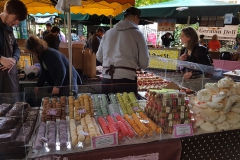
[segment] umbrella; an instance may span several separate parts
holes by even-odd
[[[226,12],[227,13],[232,13],[236,16],[238,13],[240,9],[240,5],[238,4],[229,3],[220,1],[212,0],[172,0],[174,1],[160,3],[146,6],[142,7],[139,7],[142,13],[141,15],[142,17],[147,19],[156,20],[162,18],[178,18],[176,19],[186,18],[189,16],[197,18],[197,17],[206,16],[224,16]]]

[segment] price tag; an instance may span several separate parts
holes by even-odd
[[[181,137],[192,136],[194,135],[193,131],[192,126],[191,124],[180,124],[172,126],[174,127],[174,136],[177,137]]]
[[[116,117],[117,116],[120,114],[116,113],[112,113],[112,116]]]
[[[170,111],[170,107],[166,107],[166,113],[169,113]]]
[[[85,136],[88,136],[90,134],[88,133],[83,131],[79,131],[79,134],[81,134]]]
[[[180,117],[182,120],[184,117],[184,112],[181,112]]]
[[[145,123],[148,124],[149,122],[149,120],[140,120],[141,123]]]
[[[95,137],[92,138],[91,145],[93,149],[106,147],[110,146],[114,146],[118,145],[118,141],[117,134],[115,131],[114,133],[108,134],[103,135]]]
[[[77,111],[79,112],[77,113],[81,114],[86,113],[86,109],[82,109]]]
[[[134,112],[135,111],[136,112],[139,108],[136,106],[132,108]]]
[[[57,114],[57,110],[55,109],[49,109],[47,115],[51,115],[56,116]]]
[[[173,118],[173,114],[171,112],[168,116],[168,119],[172,120],[171,119]]]
[[[185,106],[181,106],[181,112],[184,112],[185,110]]]

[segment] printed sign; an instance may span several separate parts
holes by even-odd
[[[157,36],[156,33],[149,33],[147,37],[148,43],[148,44],[152,45],[156,45]]]
[[[194,135],[193,132],[192,125],[190,124],[177,124],[179,125],[174,125],[174,136],[178,138],[179,137],[193,136]]]
[[[206,39],[211,37],[216,34],[217,35],[219,40],[223,40],[227,38],[230,39],[235,39],[237,35],[238,29],[238,25],[227,25],[224,27],[202,27],[202,26],[198,28],[198,34],[200,35],[204,35]]]
[[[159,20],[158,21],[158,31],[174,31],[175,30],[176,20],[177,19],[161,19]]]
[[[177,66],[176,61],[167,60],[170,59],[177,60],[179,58],[179,54],[180,50],[175,49],[177,50],[171,49],[172,50],[162,49],[149,49],[150,57],[150,61],[149,68],[153,68],[166,69],[173,69],[173,70],[177,68]],[[164,60],[160,60],[153,57],[154,56],[158,56],[164,58],[166,58],[164,62]]]
[[[114,133],[108,134],[103,135],[95,137],[92,138],[91,145],[93,149],[105,147],[111,146],[115,146],[118,145],[118,141],[117,134],[115,131]]]

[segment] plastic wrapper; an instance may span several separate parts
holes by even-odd
[[[0,105],[0,116],[5,116],[7,113],[13,106],[10,104],[9,104],[4,103]]]
[[[13,127],[17,124],[17,120],[14,118],[5,118],[1,120],[0,123],[0,132],[3,132],[10,129],[15,128]]]
[[[8,116],[22,117],[24,114],[25,109],[29,108],[29,104],[24,102],[16,102],[13,106],[13,108],[5,115]]]

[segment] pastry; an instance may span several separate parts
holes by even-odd
[[[224,107],[222,103],[212,102],[208,102],[206,103],[207,107],[208,107],[214,110],[220,111],[223,110]]]
[[[197,96],[197,100],[201,102],[207,102],[211,99],[212,95],[212,92],[208,89],[203,89],[199,91],[198,90]]]
[[[216,130],[216,126],[213,124],[209,122],[206,122],[201,125],[200,126],[201,129],[207,132],[214,132]]]
[[[216,121],[219,117],[220,116],[219,113],[209,108],[205,109],[203,109],[200,113],[201,116],[205,121],[212,122]]]
[[[213,94],[212,97],[212,102],[220,102],[227,96],[225,92],[222,91],[216,94]]]
[[[225,115],[227,116],[226,121],[231,124],[233,124],[233,125],[238,123],[239,121],[240,123],[240,114],[233,112],[229,112]]]
[[[224,114],[220,114],[219,118],[215,121],[214,120],[213,124],[219,124],[225,121],[226,119],[226,115]]]
[[[216,125],[217,129],[224,130],[225,130],[225,131],[230,129],[230,124],[228,122],[224,121],[223,123],[219,124]]]
[[[205,88],[210,90],[212,92],[217,93],[219,91],[218,86],[218,84],[216,83],[206,83],[205,86]]]

